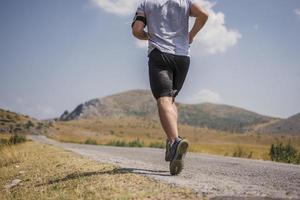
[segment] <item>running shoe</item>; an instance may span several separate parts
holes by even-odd
[[[179,138],[176,138],[176,139],[173,145],[171,146],[170,151],[171,161],[169,166],[171,175],[178,175],[182,170],[184,166],[184,159],[187,152],[188,148],[189,145],[187,140]]]
[[[165,157],[165,161],[171,161],[172,157],[170,151],[171,153],[170,149],[171,151],[171,145],[169,141],[168,140],[167,138],[166,142],[166,146]]]

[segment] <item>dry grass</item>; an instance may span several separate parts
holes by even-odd
[[[137,139],[144,142],[145,146],[149,146],[153,143],[160,143],[165,141],[165,135],[161,126],[158,122],[142,119],[141,118],[127,117],[129,118],[92,120],[77,120],[66,122],[60,122],[56,124],[56,130],[50,137],[60,141],[68,142],[83,143],[89,138],[95,140],[99,144],[106,144],[114,140],[119,140],[127,142]],[[293,146],[300,150],[300,136],[278,135],[271,135],[251,133],[239,134],[225,132],[204,128],[197,128],[186,125],[179,125],[179,134],[192,142],[191,151],[198,152],[221,155],[232,156],[238,146],[242,147],[245,152],[249,154],[252,152],[251,158],[269,160],[269,149],[272,143],[276,143],[278,141],[285,143],[287,143],[290,139]]]
[[[0,167],[2,167],[17,163],[19,161],[18,157],[18,153],[15,148],[15,146],[6,144],[0,144]],[[8,141],[11,136],[11,134],[0,134],[0,140],[4,140]]]
[[[3,167],[8,166],[15,163],[19,162],[18,155],[17,151],[16,151],[14,146],[12,145],[5,145],[1,147],[0,148],[0,167]]]
[[[106,164],[100,164],[69,152],[57,148],[52,146],[42,145],[33,142],[29,142],[14,146],[19,161],[18,164],[10,164],[0,168],[0,200],[13,199],[197,199],[195,193],[188,189],[184,188],[178,188],[167,184],[161,183],[140,175],[134,174],[127,170],[118,168],[112,165]],[[3,188],[5,185],[16,178],[22,180],[21,184],[9,190]]]
[[[0,139],[4,139],[9,140],[9,139],[11,136],[11,134],[7,133],[0,133]]]

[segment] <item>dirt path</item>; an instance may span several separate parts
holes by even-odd
[[[235,158],[192,153],[187,154],[185,162],[185,170],[178,176],[170,176],[168,163],[164,161],[164,150],[149,148],[130,148],[87,145],[65,143],[61,143],[47,138],[43,136],[31,136],[32,139],[39,142],[54,145],[72,151],[100,162],[116,164],[123,168],[134,173],[146,175],[162,181],[177,185],[186,186],[195,189],[200,195],[207,196],[214,199],[242,199],[238,197],[252,196],[252,199],[278,199],[276,198],[300,199],[300,166],[264,161]]]

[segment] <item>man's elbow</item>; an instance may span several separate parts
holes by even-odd
[[[203,11],[201,14],[201,17],[204,22],[205,23],[206,23],[209,17],[209,15],[207,11]]]
[[[208,19],[209,17],[209,16],[208,12],[206,11],[204,14],[205,23]]]

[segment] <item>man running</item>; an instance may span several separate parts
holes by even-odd
[[[188,141],[178,136],[177,119],[178,115],[177,108],[175,104],[175,99],[182,87],[186,77],[189,68],[190,60],[189,47],[195,37],[205,24],[208,18],[208,13],[197,3],[193,0],[145,0],[139,5],[132,25],[132,32],[135,37],[141,40],[148,40],[148,55],[149,59],[148,63],[150,84],[152,93],[157,102],[160,121],[167,136],[165,161],[170,161],[170,172],[173,176],[179,174],[183,168],[183,160],[187,152],[188,145]],[[196,17],[195,23],[189,33],[189,17]],[[147,25],[148,33],[144,30]]]

